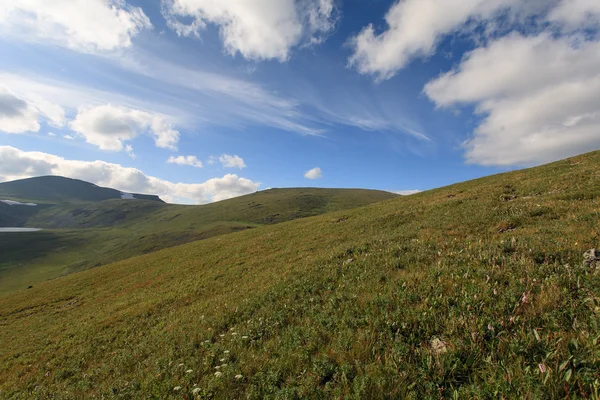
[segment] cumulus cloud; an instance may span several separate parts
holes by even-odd
[[[556,37],[550,34],[544,33],[528,37],[515,34],[493,41],[489,45],[468,53],[457,68],[428,83],[424,92],[440,107],[464,104],[476,104],[476,110],[482,117],[482,122],[476,129],[472,138],[465,143],[467,162],[489,165],[530,165],[563,158],[600,147],[600,41],[587,41],[582,37]]]
[[[192,155],[188,156],[178,156],[176,157],[172,156],[166,161],[169,163],[181,165],[185,165],[192,166],[197,168],[201,168],[203,167],[203,163],[199,160],[198,160],[196,156],[190,156]]]
[[[219,160],[223,167],[230,168],[237,168],[241,169],[246,168],[246,164],[242,158],[236,155],[230,155],[224,154],[219,157]]]
[[[201,31],[209,24],[214,24],[220,27],[220,34],[226,51],[234,56],[238,51],[244,58],[257,60],[274,59],[284,61],[288,59],[291,49],[299,45],[321,43],[334,28],[336,21],[336,12],[333,0],[248,0],[244,1],[232,0],[164,0],[163,5],[163,12],[169,27],[179,35],[199,37]],[[182,18],[192,18],[192,23],[181,23]]]
[[[597,26],[600,25],[600,3],[596,0],[562,0],[558,6],[551,11],[548,19],[551,21],[557,22],[566,26],[572,29],[579,28],[582,24],[586,26],[593,25]]]
[[[84,136],[88,143],[95,145],[104,150],[115,151],[121,151],[124,147],[124,142],[129,141],[144,133],[148,133],[153,136],[157,147],[175,150],[179,139],[179,132],[173,128],[164,115],[107,104],[101,106],[80,108],[76,117],[70,124],[71,129]]]
[[[102,161],[90,161],[70,160],[50,154],[41,152],[26,152],[10,146],[0,146],[0,180],[5,181],[43,175],[58,175],[87,181],[102,186],[111,187],[129,193],[141,193],[156,194],[165,200],[199,204],[226,199],[258,191],[260,184],[233,174],[228,174],[220,178],[213,178],[201,183],[177,183],[146,175],[140,170]]]
[[[21,40],[43,42],[70,48],[79,51],[88,52],[113,50],[130,46],[132,38],[141,31],[152,27],[149,19],[139,7],[131,7],[123,0],[25,0],[21,1],[4,1],[0,8],[0,33]]]
[[[321,168],[317,167],[307,171],[304,175],[304,177],[307,179],[313,180],[318,179],[322,177],[322,173]]]
[[[444,35],[469,29],[469,27],[477,27],[480,23],[502,15],[512,20],[521,20],[528,16],[540,13],[545,13],[556,0],[444,0],[403,0],[395,3],[385,15],[386,29],[378,34],[373,25],[369,25],[349,41],[354,51],[348,62],[357,69],[360,73],[374,75],[379,81],[391,78],[411,61],[416,58],[431,55]]]
[[[64,119],[65,112],[63,108],[47,101],[38,96],[34,101],[32,97],[27,98],[17,95],[8,88],[4,86],[0,86],[0,131],[8,133],[18,134],[28,132],[38,132],[40,128],[39,120],[43,118],[52,125],[57,126],[62,126]]]

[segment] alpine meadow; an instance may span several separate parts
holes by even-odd
[[[0,0],[0,400],[222,400],[488,400],[600,400],[600,0]]]
[[[498,175],[352,209],[222,235],[136,257],[35,285],[0,298],[2,325],[0,340],[2,396],[9,398],[430,398],[598,398],[600,392],[598,372],[600,365],[600,276],[598,264],[583,264],[583,253],[599,241],[600,151],[539,167]]]

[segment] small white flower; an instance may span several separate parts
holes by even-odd
[[[248,336],[242,336],[242,339],[248,339]]]
[[[214,376],[218,378],[222,376],[222,372],[218,371],[217,372],[216,371],[214,375],[216,375]]]
[[[183,367],[184,365],[185,364],[181,363],[177,366],[179,367]]]
[[[194,371],[191,369],[189,369],[184,372],[187,374],[191,373]]]
[[[177,386],[176,387],[175,386],[173,390],[175,391],[178,391],[182,389],[182,387],[181,386]]]
[[[196,395],[202,390],[199,388],[195,388],[192,390],[192,394]]]
[[[226,368],[228,364],[223,364],[220,366],[224,368],[225,366]]]
[[[225,358],[223,358],[219,360],[221,361],[219,362],[224,362],[225,360]]]
[[[216,366],[213,368],[218,369],[222,368],[220,367],[222,366]]]
[[[225,337],[225,334],[221,334],[218,336],[222,337]]]
[[[231,352],[229,350],[225,350],[224,353],[224,354],[228,354]]]
[[[236,375],[235,374],[235,379],[238,380],[242,379],[244,377],[240,374]]]
[[[238,334],[236,332],[232,332],[232,336],[233,334],[234,336]]]

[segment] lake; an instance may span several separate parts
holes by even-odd
[[[0,233],[5,233],[24,232],[34,232],[39,231],[42,229],[37,228],[33,228],[13,227],[0,227]]]

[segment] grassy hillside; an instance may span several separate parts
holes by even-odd
[[[303,189],[275,189],[201,206],[181,206],[141,200],[110,200],[95,202],[62,203],[44,208],[26,220],[25,225],[31,227],[60,228],[33,233],[0,233],[0,294],[34,285],[42,281],[70,273],[189,242],[269,224],[351,208],[394,197],[391,193],[379,191],[346,189]],[[35,207],[18,207],[28,211]]]
[[[494,176],[359,208],[211,238],[79,273],[0,298],[0,397],[9,398],[215,398],[359,398],[544,398],[597,399],[600,394],[600,274],[582,265],[582,252],[600,244],[600,151],[537,168]]]
[[[121,192],[114,189],[101,187],[84,181],[57,176],[43,176],[1,183],[0,184],[0,199],[4,199],[23,200],[21,199],[49,202],[88,201],[98,201],[110,199],[117,199],[121,198]],[[157,196],[149,195],[135,194],[134,196],[139,199],[163,202]]]

